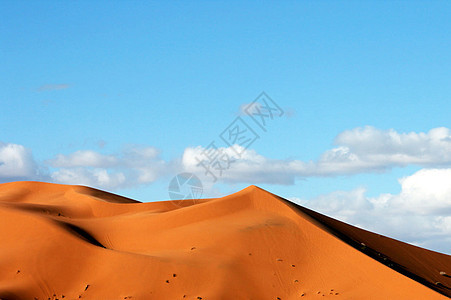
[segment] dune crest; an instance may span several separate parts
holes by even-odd
[[[315,299],[319,298],[349,299],[447,299],[451,294],[451,256],[413,246],[354,227],[299,206],[255,186],[251,186],[237,193],[220,198],[206,199],[184,205],[176,205],[170,201],[145,203],[87,187],[34,182],[14,182],[0,185],[0,299]]]

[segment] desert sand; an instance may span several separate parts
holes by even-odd
[[[257,187],[251,186],[237,193],[221,198],[179,202],[167,201],[144,203],[87,187],[34,182],[0,183],[0,299],[263,299],[449,299],[451,291],[451,257],[404,243],[354,227],[301,207]]]

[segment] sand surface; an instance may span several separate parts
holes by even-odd
[[[221,198],[176,203],[169,201],[144,203],[86,187],[33,182],[0,183],[0,299],[254,299],[443,299],[451,295],[451,278],[439,272],[451,273],[451,256],[416,247],[354,227],[296,205],[253,185],[237,193]]]

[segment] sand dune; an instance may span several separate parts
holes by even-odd
[[[0,299],[257,299],[447,299],[451,294],[451,278],[444,273],[451,274],[451,256],[430,251],[362,230],[295,205],[254,185],[227,197],[175,204],[170,201],[144,203],[86,187],[33,182],[16,182],[0,184]]]

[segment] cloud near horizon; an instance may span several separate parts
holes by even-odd
[[[119,154],[111,154],[105,155],[91,150],[77,151],[68,155],[60,154],[45,162],[50,166],[56,169],[50,176],[56,183],[73,184],[80,184],[112,190],[131,187],[151,183],[171,172],[172,168],[172,164],[159,158],[159,151],[153,147],[132,145],[125,147]]]
[[[337,135],[334,141],[335,147],[324,152],[315,160],[308,161],[275,159],[262,156],[252,149],[245,149],[237,145],[226,148],[219,148],[223,157],[229,157],[211,169],[216,172],[218,182],[234,184],[239,183],[293,185],[296,180],[308,177],[319,177],[349,175],[363,173],[383,172],[395,167],[414,165],[425,168],[445,168],[451,166],[451,130],[443,127],[432,129],[427,133],[420,132],[400,133],[393,130],[382,130],[369,126],[345,131]],[[21,145],[11,144],[0,144],[0,177],[3,181],[19,178],[29,178],[35,180],[42,170],[48,167],[52,168],[46,179],[51,178],[57,183],[80,184],[113,190],[151,183],[166,176],[180,172],[193,172],[205,181],[211,181],[210,185],[214,184],[213,178],[198,161],[205,161],[203,154],[207,149],[201,146],[186,148],[180,158],[165,161],[159,157],[159,149],[147,146],[128,146],[118,153],[112,154],[105,154],[92,150],[79,150],[67,155],[59,154],[41,164],[35,162],[30,151]],[[242,154],[236,154],[236,150]]]
[[[365,188],[358,188],[348,191],[336,191],[307,200],[294,197],[288,199],[293,202],[365,229],[395,238],[424,247],[434,249],[451,254],[451,250],[448,246],[451,242],[451,184],[451,168],[445,169],[422,169],[409,176],[399,179],[401,190],[399,194],[382,194],[376,197],[367,197]]]
[[[363,128],[358,128],[340,133],[335,139],[334,143],[337,147],[325,151],[316,161],[284,160],[267,158],[250,149],[246,150],[238,146],[224,148],[220,148],[220,151],[231,158],[230,168],[222,172],[221,181],[227,183],[236,183],[240,182],[278,184],[289,185],[294,183],[296,179],[308,177],[319,177],[349,175],[363,173],[383,172],[395,167],[405,167],[411,165],[423,167],[444,167],[451,166],[451,131],[447,128],[442,127],[433,129],[426,133],[399,133],[393,130],[381,130],[368,126]],[[203,158],[202,154],[209,149],[199,146],[185,149],[182,160],[183,166],[185,170],[199,174],[206,173],[206,169],[198,165],[198,160]],[[234,150],[238,149],[242,155],[238,156]]]
[[[30,150],[21,145],[9,143],[4,143],[0,142],[0,183],[4,182],[20,180],[36,180],[40,175],[40,171],[39,167],[34,160],[32,154]]]

